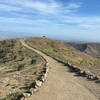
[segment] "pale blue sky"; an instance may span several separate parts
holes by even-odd
[[[100,41],[100,10],[100,0],[0,0],[0,31],[2,31],[6,33],[7,34],[16,36],[16,35],[20,36],[18,35],[36,36],[40,36],[45,35],[50,37],[55,38],[66,40],[70,40],[89,41]]]

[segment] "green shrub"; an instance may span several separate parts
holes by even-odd
[[[32,59],[31,62],[31,64],[36,64],[37,62],[37,60],[36,59]]]
[[[25,64],[20,64],[18,67],[18,71],[22,70],[25,66]]]
[[[64,47],[60,48],[60,50],[67,51],[68,51],[68,48],[62,48]]]
[[[0,53],[3,53],[4,52],[3,48],[0,48]]]
[[[34,75],[38,75],[38,72],[34,72]]]
[[[18,57],[15,55],[14,58],[15,59]]]
[[[22,93],[18,92],[14,93],[13,93],[7,96],[9,97],[2,99],[0,99],[1,100],[20,100],[21,96],[22,98]]]

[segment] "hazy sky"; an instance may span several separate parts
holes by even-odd
[[[44,35],[56,38],[67,40],[85,40],[100,41],[100,0],[0,0],[0,31],[8,32],[12,32],[8,34],[13,35],[18,35],[19,33],[22,35],[34,35],[34,34],[38,36],[40,35]]]

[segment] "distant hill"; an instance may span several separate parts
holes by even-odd
[[[76,49],[86,53],[91,56],[98,58],[100,58],[100,43],[69,43],[70,45]]]
[[[15,33],[11,32],[1,32],[0,30],[0,40],[12,39],[19,38],[30,37],[26,34],[22,33],[17,33],[13,32]],[[29,34],[29,33],[28,32],[28,34]]]
[[[0,32],[0,40],[4,40],[14,38],[8,34],[9,33]]]
[[[0,36],[0,40],[10,39],[8,38],[10,37],[4,36]]]

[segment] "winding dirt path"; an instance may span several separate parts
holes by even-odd
[[[46,81],[40,89],[39,91],[29,98],[29,100],[99,100],[96,95],[94,89],[96,88],[94,87],[91,91],[90,87],[95,85],[95,83],[88,88],[88,85],[90,85],[88,81],[79,77],[76,77],[74,73],[69,72],[69,69],[65,66],[63,64],[59,63],[53,59],[51,57],[47,56],[41,52],[33,48],[32,48],[26,44],[22,39],[21,42],[26,48],[30,49],[36,52],[42,56],[49,62],[49,66],[50,70],[49,69],[48,77]],[[97,86],[95,87],[97,88],[99,87]]]

